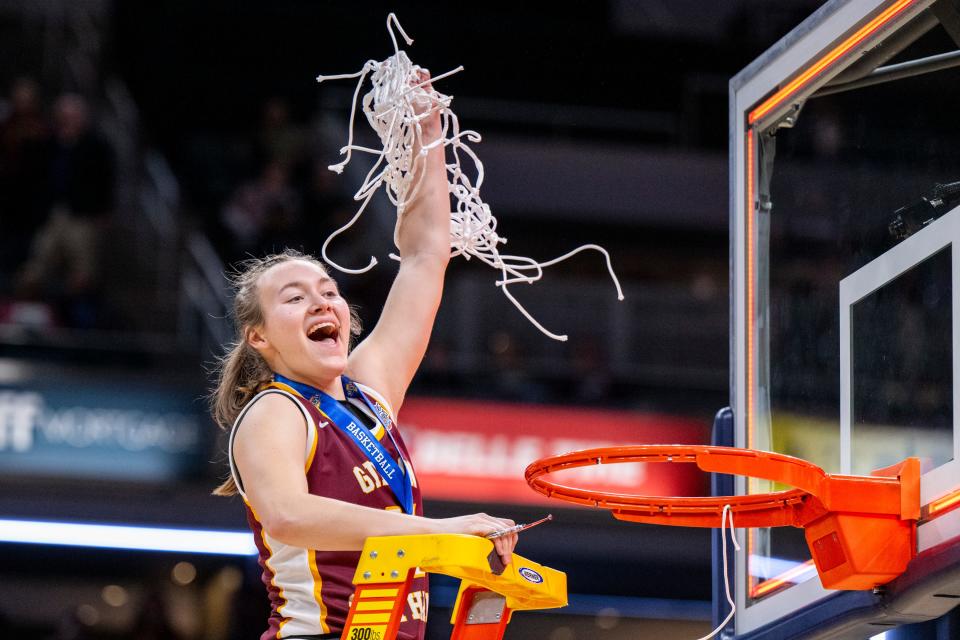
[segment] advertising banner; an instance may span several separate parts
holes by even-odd
[[[544,456],[589,448],[631,444],[703,444],[708,442],[708,426],[705,421],[671,415],[552,406],[421,398],[411,397],[404,402],[399,418],[425,498],[460,501],[525,503],[544,504],[547,499],[529,488],[523,476],[525,466]],[[652,495],[705,495],[709,488],[707,475],[691,464],[644,464],[628,463],[569,470],[557,473],[552,479],[568,484],[606,491]]]
[[[204,403],[184,388],[162,387],[108,378],[60,375],[25,380],[16,384],[0,384],[0,475],[90,478],[141,481],[168,481],[207,471],[210,444],[214,428],[204,413]]]

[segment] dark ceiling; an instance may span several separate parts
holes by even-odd
[[[816,8],[816,0],[792,0],[771,11],[750,0],[731,2],[633,2],[628,0],[572,3],[507,3],[321,2],[314,0],[276,0],[270,3],[217,0],[194,2],[168,0],[157,2],[117,2],[115,57],[152,129],[164,137],[184,128],[241,129],[255,122],[262,100],[273,94],[291,99],[302,117],[312,110],[324,89],[313,82],[316,74],[354,72],[369,58],[381,60],[393,52],[384,21],[393,10],[416,43],[407,49],[413,61],[438,73],[462,64],[466,71],[443,82],[444,93],[523,102],[595,106],[652,112],[675,112],[690,107],[683,103],[705,91],[713,96],[722,119],[725,112],[726,80]]]

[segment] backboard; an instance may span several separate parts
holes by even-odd
[[[730,633],[739,638],[867,638],[896,626],[941,617],[960,602],[960,247],[960,4],[955,0],[831,0],[730,82],[731,381],[732,431],[716,443],[775,451],[810,460],[829,472],[864,475],[913,455],[922,459],[922,519],[918,527],[917,556],[903,576],[876,592],[838,592],[822,589],[799,529],[748,530],[735,567],[737,614]],[[772,490],[760,481],[737,479],[733,488],[737,495]]]

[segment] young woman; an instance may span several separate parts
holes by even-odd
[[[368,536],[434,533],[458,533],[484,536],[515,524],[510,520],[478,514],[442,519],[424,518],[415,472],[395,421],[407,389],[424,355],[440,299],[449,252],[450,205],[442,147],[429,152],[419,193],[399,219],[397,237],[401,263],[377,325],[361,343],[350,350],[351,336],[360,333],[356,318],[322,264],[313,257],[291,251],[247,262],[235,282],[234,312],[240,338],[223,362],[212,408],[218,424],[230,430],[230,477],[216,492],[222,495],[241,493],[256,540],[272,610],[263,640],[294,638],[339,638],[344,624],[360,549]],[[426,577],[418,575],[411,590],[398,636],[407,640],[423,638],[428,604]],[[506,564],[518,538],[513,534],[495,539],[495,549]],[[423,122],[424,140],[434,140],[441,130],[437,113]]]

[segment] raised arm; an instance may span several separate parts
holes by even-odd
[[[442,293],[444,276],[450,253],[450,201],[443,146],[438,146],[430,150],[420,169],[424,173],[419,190],[398,220],[397,241],[401,259],[399,270],[390,290],[378,323],[369,335],[350,355],[347,374],[383,393],[395,412],[399,410],[408,387],[425,353]],[[422,121],[423,142],[429,144],[441,135],[439,111]],[[414,175],[414,185],[421,176]],[[414,158],[420,149],[414,148]]]

